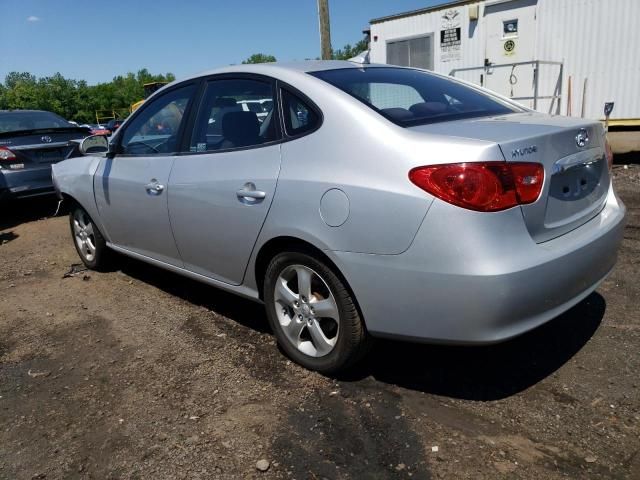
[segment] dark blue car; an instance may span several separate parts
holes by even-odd
[[[54,192],[51,174],[51,165],[67,158],[80,155],[76,140],[81,139],[90,134],[89,129],[72,124],[56,114],[47,111],[25,110],[0,110],[0,201],[49,194]]]

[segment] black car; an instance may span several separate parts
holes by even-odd
[[[124,121],[123,119],[111,119],[113,120],[109,120],[105,127],[105,129],[109,131],[110,135],[114,134],[117,129],[121,126]]]
[[[72,124],[54,113],[34,110],[0,110],[0,201],[10,199],[28,197],[53,193],[54,191],[51,175],[51,165],[68,158],[80,155],[78,140],[90,135],[90,129]]]

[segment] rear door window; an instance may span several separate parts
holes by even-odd
[[[209,80],[202,100],[191,136],[189,150],[194,153],[252,147],[272,142],[278,139],[277,116],[273,110],[274,87],[271,81],[245,78]]]
[[[252,102],[247,102],[246,105],[249,111],[256,113],[262,113],[263,109],[260,103]]]

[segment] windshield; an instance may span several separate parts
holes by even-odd
[[[353,96],[395,123],[406,127],[410,126],[454,120],[511,113],[521,111],[515,107],[460,83],[421,70],[387,67],[351,68],[311,72],[310,74],[327,82]]]
[[[0,133],[5,133],[9,132],[39,129],[60,128],[77,128],[76,126],[68,122],[54,113],[41,111],[13,111],[9,112],[0,112]]]

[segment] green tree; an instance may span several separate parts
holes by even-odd
[[[6,93],[7,91],[6,87],[2,84],[0,84],[0,110],[7,109]]]
[[[73,118],[76,112],[77,108],[76,102],[77,98],[77,81],[64,78],[59,72],[50,77],[40,78],[37,82],[36,87],[37,109],[52,111],[66,118]]]
[[[38,108],[39,104],[37,82],[36,77],[26,72],[11,72],[6,76],[5,83],[6,92],[5,94],[6,108],[11,109],[21,108],[28,109]]]
[[[347,44],[341,49],[336,50],[332,52],[332,59],[337,60],[347,60],[354,57],[363,52],[369,49],[368,39],[362,39],[353,46]]]
[[[115,76],[112,81],[90,86],[83,80],[68,79],[57,73],[50,77],[37,78],[28,72],[11,72],[5,78],[4,83],[0,83],[0,109],[36,109],[52,111],[68,119],[86,123],[95,122],[96,110],[118,110],[127,109],[135,102],[144,97],[143,84],[156,81],[169,82],[176,79],[172,73],[160,74],[152,74],[146,69],[141,69],[137,73]]]
[[[36,77],[28,72],[14,72],[9,72],[5,78],[5,85],[7,89],[12,89],[23,83],[30,84],[36,84]]]
[[[275,62],[277,61],[275,56],[261,53],[251,55],[248,59],[242,61],[242,64],[247,64],[268,63]]]

